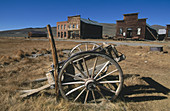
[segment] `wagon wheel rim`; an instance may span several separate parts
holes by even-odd
[[[98,47],[101,46],[93,42],[84,42],[82,43],[77,45],[73,48],[72,49],[69,53],[68,55],[71,56],[77,53],[85,51],[89,51],[93,50]]]
[[[110,101],[116,98],[120,92],[123,84],[123,73],[120,67],[114,60],[107,56],[103,54],[88,52],[84,52],[73,57],[67,61],[61,70],[60,74],[59,75],[59,87],[61,94],[65,99],[70,100],[75,102],[90,103],[96,103],[101,102],[106,100]],[[72,65],[74,68],[79,73],[79,77],[75,74],[71,74],[67,72],[66,72],[65,68],[66,69],[68,65]],[[95,56],[93,63],[90,69],[86,62],[85,58],[90,55],[91,56]],[[84,68],[84,72],[77,66],[77,62],[74,62],[77,60],[81,60]],[[99,58],[103,58],[107,60],[102,64],[101,68],[98,66]],[[113,80],[108,80],[109,77],[116,78],[118,78]],[[67,76],[67,78],[63,79],[62,76]],[[112,66],[116,69],[111,69],[113,68],[110,66]],[[68,78],[72,78],[71,79],[67,81]],[[116,76],[114,77],[111,76]]]

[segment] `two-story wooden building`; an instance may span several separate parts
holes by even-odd
[[[116,27],[116,38],[119,39],[119,38],[124,39],[130,38],[131,39],[138,39],[142,40],[144,39],[153,40],[157,39],[157,31],[146,23],[147,18],[138,19],[138,13],[132,13],[128,14],[124,14],[124,19],[122,20],[117,20]]]
[[[89,38],[98,39],[102,38],[102,27],[103,29],[102,25],[101,25],[97,22],[89,19],[85,19],[81,18],[80,14],[75,16],[68,16],[68,20],[67,21],[57,22],[57,38],[71,39],[73,38],[77,39],[76,38],[86,39]]]

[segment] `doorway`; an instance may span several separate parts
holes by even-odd
[[[73,36],[73,31],[69,31],[68,34],[68,38],[71,38],[72,40]]]
[[[127,38],[132,38],[132,28],[127,28]]]

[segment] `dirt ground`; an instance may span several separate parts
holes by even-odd
[[[168,111],[170,108],[170,94],[169,96],[170,88],[170,47],[166,44],[169,44],[170,42],[157,43],[163,45],[164,51],[162,52],[153,51],[149,51],[149,47],[133,46],[127,46],[125,45],[117,46],[118,51],[119,51],[126,55],[126,60],[119,63],[124,73],[124,86],[122,91],[117,101],[111,103],[95,104],[89,104],[73,103],[65,101],[60,95],[58,103],[56,102],[55,95],[55,90],[53,89],[44,90],[32,96],[23,99],[19,97],[20,93],[19,90],[34,88],[39,87],[47,83],[46,82],[36,83],[31,81],[35,79],[45,77],[45,75],[49,70],[52,63],[52,59],[51,54],[50,45],[48,41],[39,40],[28,40],[20,38],[0,38],[0,97],[0,107],[1,111],[5,111],[7,110],[11,111],[30,110],[64,110],[62,111],[69,110],[73,111],[82,110],[90,110],[95,111],[102,110],[112,111],[114,110],[127,111],[131,110],[136,111],[146,111],[150,110],[159,111]],[[59,60],[61,61],[66,59],[63,55],[62,50],[66,49],[70,49],[74,47],[77,43],[73,42],[61,41],[56,41]],[[32,54],[41,54],[35,58],[31,57]],[[44,53],[47,56],[43,56]],[[131,41],[134,42],[139,42],[137,41]],[[149,42],[146,43],[149,44]]]

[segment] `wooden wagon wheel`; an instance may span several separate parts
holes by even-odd
[[[100,46],[100,45],[97,44],[93,42],[84,42],[82,43],[77,45],[73,48],[72,49],[69,53],[69,56],[71,56],[79,52],[88,51],[94,50],[96,48]]]
[[[101,102],[104,100],[114,100],[119,94],[122,88],[123,82],[123,73],[120,67],[117,62],[108,56],[104,54],[96,52],[88,51],[76,54],[66,61],[59,73],[58,84],[61,94],[66,100],[70,100],[75,102],[92,103],[96,103]],[[81,68],[77,63],[81,64]]]

